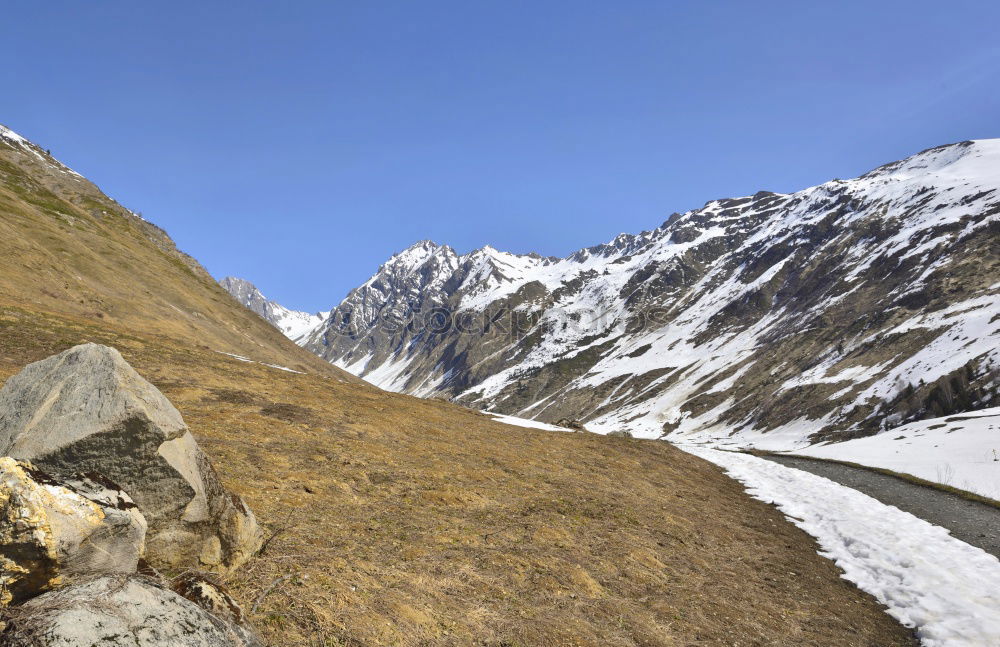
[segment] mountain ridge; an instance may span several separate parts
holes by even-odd
[[[53,157],[48,151],[6,127],[0,125],[0,208],[5,216],[0,222],[0,252],[7,262],[0,278],[0,304],[125,326],[269,363],[353,380],[358,379],[305,352],[233,300],[195,259],[179,250],[164,230],[104,194],[97,186]]]
[[[599,432],[625,427],[646,437],[725,438],[733,428],[748,442],[786,447],[824,438],[864,435],[926,415],[995,403],[998,357],[988,347],[1000,334],[992,320],[998,288],[986,279],[997,274],[996,230],[1000,183],[1000,140],[971,140],[929,149],[848,180],[833,180],[789,194],[762,191],[750,196],[712,200],[699,209],[672,215],[656,229],[619,236],[561,259],[482,248],[460,256],[450,247],[423,240],[394,255],[367,281],[351,292],[301,344],[320,356],[384,388],[424,396],[447,397],[465,404],[550,422],[566,417],[582,419]],[[942,349],[930,346],[955,320],[981,331],[973,348]],[[489,319],[502,310],[516,339],[504,339]],[[921,355],[926,349],[952,356],[937,366]],[[455,329],[479,319],[474,331]]]
[[[302,311],[291,310],[268,298],[251,282],[236,277],[228,276],[220,280],[219,284],[240,303],[266,320],[281,331],[284,335],[296,343],[313,329],[321,325],[329,313],[320,312],[313,314]]]

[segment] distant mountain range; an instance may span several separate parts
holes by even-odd
[[[324,318],[292,312],[270,302],[244,282],[227,278],[225,288],[315,354],[387,390],[452,399],[472,406],[549,422],[570,417],[597,431],[628,430],[640,436],[690,440],[734,438],[749,444],[786,448],[822,439],[863,436],[913,420],[1000,405],[1000,139],[945,145],[881,167],[852,180],[835,180],[791,194],[760,192],[752,196],[711,201],[700,209],[673,215],[653,231],[624,235],[564,258],[512,254],[487,247],[461,256],[447,246],[424,240],[391,258]]]
[[[329,315],[329,311],[312,314],[300,311],[290,310],[273,301],[266,298],[256,286],[248,281],[233,277],[226,277],[220,281],[220,285],[225,289],[240,303],[266,320],[277,328],[288,337],[297,343],[321,325]]]

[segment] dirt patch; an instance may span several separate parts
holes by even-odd
[[[211,389],[212,396],[216,402],[220,402],[241,405],[253,405],[259,402],[259,398],[253,394],[243,390],[237,389]]]
[[[292,423],[301,423],[306,424],[311,422],[314,417],[311,409],[298,405],[287,403],[272,403],[265,406],[260,409],[260,414]]]

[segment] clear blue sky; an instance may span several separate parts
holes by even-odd
[[[252,280],[269,296],[297,309],[330,308],[392,253],[426,237],[464,252],[488,244],[511,251],[563,255],[626,231],[654,228],[672,212],[695,208],[714,198],[749,194],[758,190],[792,191],[836,177],[848,177],[924,148],[963,139],[1000,137],[1000,2],[727,2],[374,1],[334,2],[170,2],[26,0],[4,4],[0,122],[33,139],[121,202],[162,226],[217,277],[232,274]]]

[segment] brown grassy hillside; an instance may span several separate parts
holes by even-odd
[[[455,405],[387,393],[350,380],[282,339],[267,324],[241,309],[167,243],[152,245],[141,222],[105,204],[99,216],[84,204],[90,194],[70,195],[69,179],[34,178],[37,171],[8,163],[0,171],[0,381],[29,363],[87,340],[114,346],[177,405],[229,487],[243,495],[269,531],[267,551],[228,581],[258,626],[274,646],[475,645],[488,646],[845,645],[910,645],[913,639],[817,554],[815,544],[771,507],[752,500],[718,469],[660,442],[608,438],[584,433],[562,434],[508,427]],[[297,375],[215,352],[224,350],[307,371]]]
[[[261,318],[236,303],[196,261],[178,251],[166,233],[123,208],[87,180],[71,172],[34,145],[14,145],[0,137],[0,300],[34,310],[69,314],[135,331],[165,335],[212,349],[246,355],[262,361],[328,374],[355,381],[354,377],[301,350]]]

